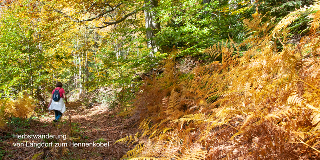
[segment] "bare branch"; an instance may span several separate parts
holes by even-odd
[[[55,9],[53,9],[54,11],[60,13],[58,14],[62,14],[65,17],[71,20],[72,21],[79,23],[84,22],[92,21],[96,19],[98,19],[111,12],[118,8],[123,3],[120,3],[113,7],[109,4],[107,4],[111,9],[101,13],[94,17],[88,19],[80,20],[76,18],[74,18],[59,10]],[[135,10],[134,11],[129,13],[125,15],[120,19],[115,21],[107,22],[103,22],[105,25],[97,27],[92,28],[90,29],[99,28],[103,28],[120,23],[125,20],[130,16],[138,12],[138,11],[144,9],[142,8]]]
[[[108,5],[111,9],[101,13],[94,17],[87,19],[81,20],[74,18],[59,10],[55,9],[52,9],[56,12],[61,14],[65,17],[70,19],[71,20],[75,22],[81,23],[82,22],[92,21],[96,19],[100,18],[106,14],[111,12],[113,11],[121,5],[123,3],[120,3],[118,4],[114,7],[113,7],[108,4]]]
[[[113,11],[121,5],[123,3],[120,3],[114,7],[111,7],[108,3],[108,5],[111,9],[101,13],[94,17],[87,19],[83,20],[79,20],[79,22],[83,22],[90,21],[97,19],[103,16],[108,13],[112,12]]]
[[[123,17],[120,19],[116,21],[110,22],[102,22],[107,25],[111,25],[119,23],[123,21],[129,17],[130,16],[136,13],[137,11],[136,10],[132,12],[128,14],[127,14]]]
[[[136,10],[132,12],[127,14],[123,17],[120,19],[116,21],[108,22],[103,22],[105,25],[106,23],[106,25],[98,27],[96,27],[94,28],[101,29],[107,27],[111,25],[114,25],[119,23],[125,20],[130,16],[136,13],[138,11]]]

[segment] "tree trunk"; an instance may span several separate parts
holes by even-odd
[[[79,90],[80,93],[79,94],[83,93],[82,92],[82,84],[81,80],[82,82],[81,77],[82,77],[81,70],[81,54],[79,54],[79,77],[78,75],[79,79],[78,77],[80,92]]]
[[[146,33],[147,43],[147,47],[152,49],[151,50],[150,55],[152,56],[158,51],[158,47],[155,42],[154,37],[157,31],[160,30],[160,24],[161,23],[157,22],[156,12],[153,9],[157,7],[158,7],[158,1],[156,0],[145,0],[145,6],[150,6],[144,11],[145,15],[145,21]]]
[[[30,84],[31,96],[33,96],[33,75],[32,60],[30,50],[30,48],[29,43],[27,47],[28,47],[28,56],[30,71],[29,70],[30,79],[30,83],[29,81]]]

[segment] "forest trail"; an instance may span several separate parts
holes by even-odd
[[[131,147],[124,144],[116,143],[115,145],[115,141],[128,135],[136,134],[137,128],[132,120],[115,115],[118,112],[109,110],[107,106],[97,105],[89,109],[86,108],[78,102],[72,102],[66,105],[66,111],[63,115],[61,121],[56,123],[52,122],[54,118],[54,112],[52,111],[46,115],[41,115],[39,119],[31,120],[27,129],[19,128],[25,131],[20,133],[15,132],[14,128],[6,132],[9,133],[19,135],[46,135],[48,134],[57,136],[62,134],[62,137],[48,140],[44,139],[18,139],[17,137],[13,137],[6,139],[4,144],[7,149],[7,153],[5,154],[4,159],[78,159],[92,159],[119,160]],[[19,147],[12,145],[15,143],[24,143],[27,141],[29,144],[32,140],[36,143],[45,142],[49,143],[52,142],[57,145],[62,145],[66,143],[68,147],[50,147],[52,148],[44,147],[39,148],[29,147]],[[107,145],[103,147],[86,147],[74,146],[73,143],[94,143],[99,143],[99,142],[107,144]],[[71,122],[70,124],[69,114],[71,118]]]

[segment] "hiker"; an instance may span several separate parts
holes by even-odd
[[[67,99],[65,97],[65,92],[63,88],[62,89],[62,84],[61,82],[57,82],[56,87],[52,92],[52,96],[49,104],[48,107],[49,110],[54,110],[55,114],[55,119],[52,121],[56,122],[61,118],[62,114],[63,113],[64,113],[66,109],[64,101],[65,98],[67,104]]]

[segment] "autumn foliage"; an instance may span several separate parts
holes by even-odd
[[[28,118],[34,113],[35,103],[34,99],[38,99],[44,110],[54,83],[60,80],[73,99],[82,98],[87,109],[100,102],[111,102],[113,108],[124,110],[119,116],[133,115],[129,120],[138,120],[140,132],[118,140],[117,143],[125,143],[133,148],[122,158],[141,159],[298,159],[314,159],[319,157],[320,148],[319,143],[320,116],[319,89],[319,43],[320,4],[316,4],[299,10],[293,10],[312,3],[311,1],[248,1],[216,1],[198,0],[194,1],[154,0],[121,1],[101,0],[89,1],[51,0],[7,0],[0,3],[1,7],[0,22],[0,87],[0,127],[12,117]],[[148,22],[156,23],[153,27],[148,26]],[[109,98],[109,90],[115,90]],[[111,125],[106,121],[100,125]],[[30,93],[17,96],[25,91]],[[264,15],[259,14],[260,7]],[[272,19],[273,14],[279,17]],[[43,153],[35,153],[36,157]],[[69,117],[71,134],[71,121]],[[99,95],[99,90],[104,93]],[[0,158],[2,153],[0,146]]]
[[[219,44],[207,49],[206,53],[212,56],[222,56],[222,61],[198,66],[190,73],[182,73],[176,65],[174,59],[168,60],[164,66],[165,70],[163,74],[154,76],[146,80],[135,100],[136,115],[140,115],[140,127],[142,131],[134,136],[129,136],[119,140],[136,146],[133,150],[129,151],[125,157],[135,159],[217,159],[222,158],[233,159],[237,158],[260,159],[312,159],[318,157],[320,152],[319,137],[320,122],[319,89],[320,71],[319,60],[319,30],[320,10],[308,15],[313,18],[310,28],[310,33],[302,37],[298,43],[291,43],[290,26],[306,10],[302,9],[291,13],[283,19],[275,27],[262,22],[260,13],[254,13],[252,21],[246,20],[247,26],[250,36],[242,45],[248,46],[248,50],[241,56],[236,45],[229,41],[226,45]],[[314,10],[320,7],[316,4]]]
[[[1,99],[0,104],[0,127],[4,125],[4,122],[5,118],[13,117],[24,118],[28,118],[34,114],[35,104],[35,100],[30,97],[27,93],[23,93],[25,94],[19,96],[16,100],[10,99]]]

